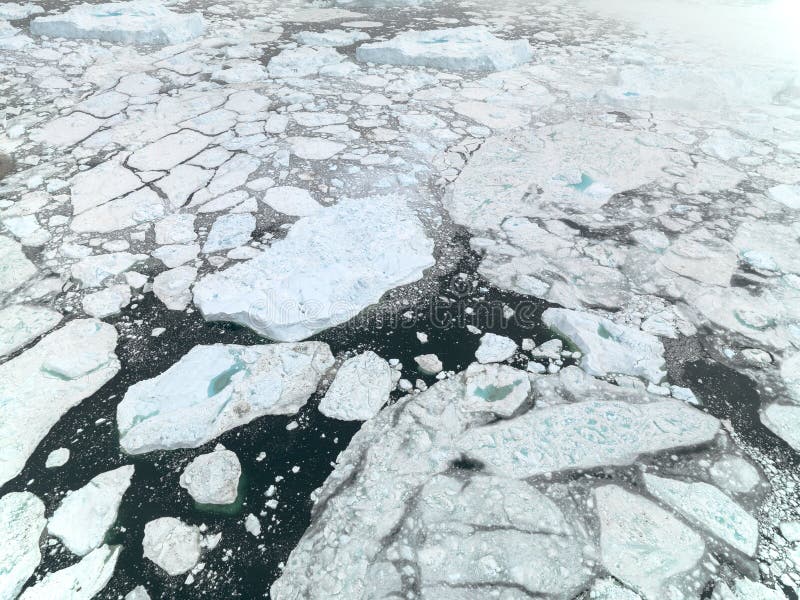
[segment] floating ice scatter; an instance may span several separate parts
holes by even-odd
[[[180,485],[185,488],[197,503],[204,504],[224,505],[233,503],[237,499],[239,481],[241,474],[241,466],[236,453],[219,446],[213,452],[196,457],[184,470],[180,478]]]
[[[499,71],[509,69],[530,61],[533,55],[531,45],[525,40],[506,41],[496,37],[485,27],[468,27],[422,31],[411,31],[400,33],[389,41],[363,44],[356,49],[356,58],[361,61],[387,64],[424,66],[442,70],[461,71]]]
[[[16,598],[20,590],[39,564],[41,557],[39,542],[47,520],[44,515],[45,507],[39,498],[28,492],[12,492],[0,497],[0,566],[0,598],[5,599]]]
[[[650,474],[644,474],[644,480],[647,490],[660,501],[673,509],[688,520],[705,529],[726,543],[748,556],[752,557],[755,553],[758,541],[758,523],[749,513],[714,486],[703,482],[688,483],[676,480],[658,477]]]
[[[0,357],[13,353],[37,337],[50,330],[61,321],[62,315],[58,312],[42,306],[15,304],[0,310]]]
[[[325,329],[345,322],[379,299],[389,289],[416,281],[434,262],[432,255],[433,245],[418,219],[402,198],[393,196],[347,199],[296,222],[283,240],[277,241],[256,258],[202,278],[194,287],[194,301],[207,320],[233,321],[249,327],[262,335],[281,341],[301,340]]]
[[[320,412],[329,417],[342,420],[367,420],[374,416],[389,399],[389,395],[394,386],[392,370],[387,361],[370,350],[345,361],[337,372],[333,382],[319,405]]]
[[[101,545],[107,532],[116,520],[119,507],[123,496],[130,484],[135,468],[130,465],[97,475],[83,487],[77,490],[68,492],[48,522],[48,533],[60,539],[69,550],[75,554],[82,556]]]
[[[475,357],[481,364],[504,361],[512,356],[517,349],[517,344],[509,338],[491,333],[486,333],[481,338],[479,347],[475,353]]]
[[[18,600],[52,600],[56,598],[60,600],[90,600],[104,588],[113,575],[117,560],[121,550],[121,546],[113,546],[103,545],[81,559],[78,563],[66,568],[46,575],[40,582],[29,588],[20,596]]]
[[[669,596],[667,589],[673,585],[686,585],[689,573],[697,564],[704,554],[705,548],[702,538],[686,525],[652,502],[614,485],[608,485],[596,488],[595,495],[601,530],[601,551],[602,563],[610,573],[642,594],[648,600],[660,600]],[[682,595],[677,597],[693,597],[693,593]]]
[[[144,557],[149,559],[169,574],[173,576],[185,573],[192,569],[197,563],[201,554],[201,535],[198,527],[188,525],[173,517],[163,517],[150,521],[145,525],[143,542],[143,551]]]
[[[176,44],[188,41],[203,34],[205,25],[201,13],[180,14],[173,12],[156,1],[143,0],[130,2],[119,2],[95,5],[83,4],[74,7],[62,14],[37,17],[31,22],[30,29],[33,34],[55,37],[86,39],[96,39],[125,44]]]
[[[198,447],[229,430],[268,414],[294,414],[315,390],[322,375],[334,362],[328,346],[320,341],[296,344],[276,344],[256,346],[222,345],[196,346],[165,372],[155,378],[137,383],[129,388],[116,411],[122,449],[127,453],[138,454],[154,450]]]
[[[580,366],[590,374],[597,376],[615,373],[642,377],[658,385],[666,376],[663,344],[654,336],[631,327],[616,324],[607,319],[585,312],[564,309],[550,308],[543,313],[543,322],[572,341],[584,355]]]
[[[119,369],[119,363],[114,352],[118,336],[114,327],[93,319],[72,321],[44,338],[32,348],[0,366],[0,412],[4,416],[0,421],[0,486],[18,474],[34,449],[64,413],[92,394],[115,375]]]

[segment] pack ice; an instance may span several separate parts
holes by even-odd
[[[156,450],[198,447],[225,432],[265,415],[292,414],[299,410],[314,391],[324,372],[334,364],[328,345],[320,342],[252,346],[224,345],[196,346],[160,376],[131,385],[117,408],[117,421],[122,449],[129,454],[139,454]]]
[[[194,287],[194,302],[207,320],[232,321],[246,326],[261,334],[278,341],[297,341],[348,320],[379,299],[387,290],[418,280],[425,269],[433,265],[433,242],[427,238],[419,220],[400,196],[382,196],[369,198],[341,200],[337,205],[320,210],[296,222],[283,240],[278,240],[256,258],[202,278]]]
[[[120,366],[114,351],[117,340],[117,333],[113,326],[91,319],[73,320],[44,338],[32,348],[0,366],[0,409],[4,417],[0,422],[0,485],[18,475],[35,448],[65,412],[96,391],[116,374]]]
[[[81,4],[73,7],[61,14],[38,17],[31,22],[30,29],[33,34],[54,37],[86,39],[96,39],[125,44],[178,44],[202,35],[205,27],[203,17],[198,13],[182,14],[171,11],[159,2],[144,0],[128,2],[117,2],[101,4]]]
[[[442,70],[466,72],[475,71],[498,71],[505,70],[530,61],[533,55],[532,48],[526,40],[507,41],[497,37],[484,27],[475,26],[458,28],[403,32],[388,41],[362,44],[356,50],[356,58],[363,62],[381,63],[386,64],[424,66]]]

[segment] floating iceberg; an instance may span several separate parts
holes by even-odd
[[[479,348],[475,351],[475,356],[479,363],[485,364],[505,361],[511,357],[517,349],[517,344],[509,338],[491,333],[486,333],[481,338]]]
[[[526,40],[507,41],[496,37],[485,27],[468,27],[422,31],[408,31],[399,34],[389,41],[363,44],[356,49],[356,56],[359,61],[388,64],[424,66],[436,69],[458,71],[499,71],[509,69],[530,61],[533,55],[532,48]]]
[[[123,497],[129,486],[134,472],[134,467],[129,465],[97,475],[83,487],[77,490],[68,492],[48,522],[48,533],[60,539],[65,546],[76,555],[83,556],[101,545],[107,532],[117,519],[117,513]]]
[[[31,22],[30,29],[33,34],[54,37],[86,39],[98,39],[116,43],[129,44],[176,44],[188,41],[203,34],[205,25],[202,15],[198,13],[182,14],[173,12],[165,7],[159,2],[143,0],[128,2],[118,2],[94,5],[82,4],[74,7],[62,14],[37,17]]]
[[[213,452],[199,456],[187,465],[180,477],[180,486],[185,488],[196,502],[202,504],[224,505],[233,503],[237,499],[239,481],[241,474],[241,465],[236,454],[219,445]]]
[[[293,414],[303,406],[316,387],[324,372],[334,364],[328,345],[320,342],[253,346],[226,345],[196,346],[165,372],[152,379],[131,385],[117,409],[117,421],[120,433],[120,443],[124,451],[130,454],[139,454],[155,450],[198,447],[225,432],[262,416],[272,414]]]
[[[367,351],[344,362],[337,372],[333,382],[318,406],[321,413],[329,417],[342,420],[367,420],[374,416],[389,399],[389,395],[394,386],[391,367],[385,360],[373,352]]]
[[[45,337],[36,345],[19,356],[0,366],[0,413],[4,414],[0,422],[0,486],[19,474],[36,447],[63,414],[96,391],[119,371],[119,363],[114,352],[117,340],[117,333],[113,326],[91,319],[73,321]]]
[[[12,492],[0,497],[0,551],[0,598],[5,599],[16,598],[20,590],[39,564],[41,557],[39,544],[46,522],[44,504],[39,498],[28,492]]]
[[[387,290],[418,280],[425,269],[433,265],[432,244],[418,219],[401,198],[385,196],[371,198],[342,200],[339,204],[319,211],[296,222],[283,240],[277,241],[259,256],[221,272],[205,276],[194,287],[194,301],[207,320],[233,321],[249,327],[262,335],[281,341],[302,340],[320,331],[347,321],[363,309],[379,300]]]

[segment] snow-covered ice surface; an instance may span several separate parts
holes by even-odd
[[[0,468],[0,528],[3,532],[0,598],[192,598],[363,599],[743,600],[797,598],[800,581],[800,437],[800,11],[792,0],[500,0],[493,2],[404,0],[71,2],[0,3]]]

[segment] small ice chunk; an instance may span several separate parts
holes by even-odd
[[[297,48],[287,49],[270,59],[267,67],[270,75],[277,78],[297,78],[317,75],[322,67],[337,64],[343,61],[345,57],[332,48],[328,47],[314,47],[302,46]]]
[[[422,373],[429,375],[435,375],[442,371],[443,365],[441,361],[436,354],[426,354],[415,357],[414,359]]]
[[[234,503],[237,497],[239,481],[241,474],[241,465],[235,452],[219,447],[210,453],[200,455],[187,465],[180,477],[180,486],[185,488],[197,503],[202,504],[224,505]]]
[[[373,352],[367,351],[345,361],[337,372],[333,382],[318,406],[321,413],[329,417],[341,420],[367,420],[373,417],[389,399],[389,395],[394,386],[389,363]]]
[[[189,266],[182,266],[162,272],[153,279],[153,292],[165,305],[169,310],[184,310],[192,299],[191,286],[195,282],[197,275],[197,269]]]
[[[82,304],[84,311],[89,315],[101,319],[119,313],[121,309],[127,306],[130,302],[131,298],[130,287],[126,284],[117,284],[83,297]]]
[[[47,457],[45,463],[45,468],[53,468],[60,467],[66,464],[70,457],[70,450],[67,448],[59,448],[50,452]]]
[[[125,595],[124,600],[152,600],[146,589],[142,585],[138,585]]]
[[[509,338],[491,333],[485,333],[480,340],[480,345],[475,354],[476,359],[483,364],[495,362],[501,362],[510,358],[517,351],[517,344]]]
[[[259,520],[256,516],[251,513],[246,516],[245,522],[245,527],[246,531],[255,537],[260,537],[262,528]]]

